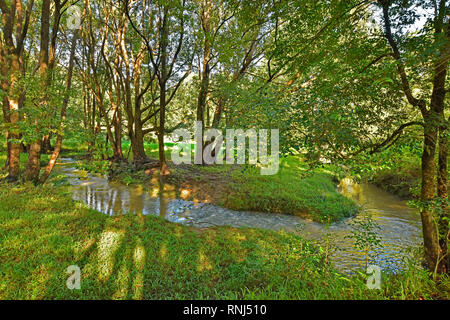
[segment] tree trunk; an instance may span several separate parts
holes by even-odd
[[[201,18],[202,28],[204,32],[203,57],[200,89],[198,97],[196,120],[201,122],[201,130],[200,141],[197,141],[195,156],[195,163],[199,164],[203,164],[203,153],[202,151],[204,146],[203,133],[205,128],[204,117],[207,101],[207,96],[209,88],[210,78],[210,61],[212,49],[211,38],[212,37],[211,30],[210,16],[211,14],[211,4],[207,1],[202,1],[202,7]]]
[[[20,170],[20,158],[21,148],[20,135],[18,125],[20,118],[19,110],[20,108],[20,93],[14,88],[19,80],[19,75],[23,67],[21,56],[13,48],[9,48],[8,52],[9,56],[8,61],[9,59],[10,71],[9,69],[10,81],[8,91],[8,95],[6,98],[6,107],[7,117],[4,118],[9,122],[8,138],[7,142],[9,146],[8,151],[9,167],[8,180],[12,182],[19,180]]]
[[[440,208],[435,208],[435,214],[437,234],[437,242],[438,256],[433,267],[436,272],[441,273],[448,272],[448,250],[447,246],[449,234],[449,214],[446,206],[447,196],[447,155],[448,151],[447,138],[447,125],[445,117],[445,104],[446,88],[445,88],[448,65],[450,57],[450,21],[443,23],[444,1],[440,3],[440,16],[442,20],[435,21],[435,35],[444,35],[447,41],[440,50],[440,54],[434,62],[434,70],[433,87],[430,104],[430,115],[426,122],[430,122],[436,129],[433,130],[433,137],[434,144],[439,143],[438,165],[437,178],[437,196],[442,200],[442,204]]]
[[[20,110],[19,95],[17,92],[11,92],[8,98],[9,110],[10,131],[8,133],[8,142],[10,146],[9,151],[9,171],[8,180],[13,182],[18,180],[20,172],[20,157],[21,149],[20,134],[17,127],[20,119],[19,108]],[[18,81],[17,75],[21,69],[20,57],[16,54],[12,54],[11,69],[12,76],[11,87]]]
[[[41,183],[45,183],[52,171],[61,150],[64,131],[65,122],[66,116],[66,111],[69,99],[69,94],[71,87],[72,78],[73,72],[76,43],[78,35],[78,31],[75,30],[72,41],[69,62],[68,73],[66,81],[66,92],[61,109],[60,131],[58,133],[56,142],[55,147],[48,164],[40,180]]]
[[[9,169],[8,180],[12,182],[17,181],[19,177],[20,171],[20,160],[21,144],[19,140],[20,136],[16,128],[12,127],[14,129],[8,132],[9,156]],[[9,98],[10,118],[10,122],[11,126],[17,125],[19,121],[19,101],[13,98]]]
[[[42,154],[46,154],[53,151],[53,147],[51,145],[51,135],[49,134],[43,137],[41,144],[41,152]]]
[[[423,204],[421,211],[425,256],[427,265],[431,270],[435,269],[440,256],[440,249],[436,221],[434,217],[434,211],[430,202],[434,200],[435,194],[435,155],[437,136],[437,128],[430,114],[425,120],[424,137],[424,144],[422,156],[422,177],[421,200]]]
[[[116,146],[117,153],[116,157],[119,158],[116,160],[120,160],[123,159],[122,140],[122,123],[120,106],[118,104],[117,109],[116,117],[114,119],[114,131]]]
[[[446,210],[436,207],[435,168],[435,157],[438,134],[440,139],[438,182],[438,193],[445,194],[446,201],[446,187],[442,185],[446,178],[446,167],[441,162],[446,160],[446,139],[439,132],[443,123],[441,119],[444,113],[446,92],[445,86],[448,63],[450,54],[450,22],[444,23],[445,9],[445,2],[441,1],[435,13],[434,28],[435,44],[440,46],[439,54],[433,62],[434,67],[432,91],[429,109],[427,108],[425,100],[414,97],[401,56],[401,51],[398,47],[391,30],[389,14],[390,1],[379,1],[383,9],[383,17],[386,37],[392,50],[392,54],[397,63],[397,71],[401,80],[402,88],[409,103],[419,109],[424,120],[424,143],[422,157],[422,185],[420,198],[421,202],[421,213],[426,264],[433,272],[440,273],[448,271],[444,259],[447,254],[447,248],[442,246],[444,241],[440,235],[447,238],[448,234],[448,214]],[[443,36],[447,41],[441,42]]]
[[[24,174],[24,177],[25,181],[30,181],[37,182],[39,177],[40,169],[40,165],[41,145],[41,141],[40,139],[35,141],[30,145],[28,161],[27,160],[26,170]]]
[[[159,114],[160,116],[159,120],[158,137],[158,149],[160,165],[160,175],[166,175],[170,173],[167,166],[165,156],[164,138],[165,128],[165,120],[166,98],[167,67],[167,57],[168,35],[168,25],[169,21],[168,14],[168,9],[169,8],[165,7],[162,27],[161,34],[161,65],[159,81],[160,85],[160,110]]]
[[[145,153],[144,142],[144,136],[140,116],[139,112],[137,116],[135,113],[134,122],[134,142],[133,155],[133,159],[136,161],[143,161],[147,159],[147,157]]]
[[[6,132],[5,135],[5,141],[7,141],[6,158],[5,163],[3,167],[3,170],[7,170],[9,166],[9,155],[10,143],[8,141],[8,132]]]
[[[49,84],[48,63],[49,65],[49,49],[50,15],[50,0],[43,0],[42,5],[40,41],[40,72],[43,96],[41,99],[41,103],[45,106],[48,102],[47,92],[47,88]],[[42,137],[38,136],[36,140],[31,143],[26,169],[24,177],[26,181],[31,181],[38,182],[40,170],[40,161]],[[39,127],[39,122],[36,118],[35,125]],[[37,135],[39,135],[39,128],[36,128]]]
[[[442,112],[441,117],[442,124],[439,129],[439,147],[438,164],[437,187],[437,193],[442,202],[441,212],[439,218],[439,239],[443,260],[443,272],[449,273],[450,269],[450,256],[448,250],[448,245],[450,241],[450,234],[448,216],[448,209],[447,205],[448,193],[447,168],[448,146],[447,132],[448,130],[448,124]]]

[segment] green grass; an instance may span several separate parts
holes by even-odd
[[[380,170],[370,178],[370,182],[379,187],[404,199],[411,199],[418,195],[421,184],[421,169],[419,163],[415,163],[410,166],[406,164],[398,168],[392,168]]]
[[[297,215],[320,222],[334,222],[355,214],[358,209],[355,203],[337,192],[332,174],[320,169],[308,171],[305,165],[296,157],[286,157],[281,163],[281,167],[277,175],[269,176],[261,176],[257,168],[247,167],[242,170],[235,170],[232,175],[228,193],[224,196],[223,205],[232,209],[241,210],[250,210]]]
[[[274,175],[261,175],[258,167],[247,165],[205,165],[177,166],[171,165],[171,175],[167,178],[168,182],[174,185],[178,190],[185,189],[191,190],[189,200],[198,199],[212,202],[234,210],[246,210],[297,215],[320,222],[334,222],[353,215],[357,212],[358,208],[355,203],[337,192],[336,190],[335,172],[319,168],[320,169],[309,170],[305,163],[298,157],[291,156],[281,159],[279,172]],[[144,188],[154,188],[150,184],[151,176],[145,174],[144,170],[136,171],[128,167],[122,167],[115,171],[114,179],[128,185],[131,184],[140,185]],[[104,174],[108,173],[109,163],[105,161],[85,161],[78,162],[77,167],[87,171]],[[145,150],[149,158],[158,159],[158,146],[154,143],[145,143]],[[166,156],[169,162],[172,144],[167,144]],[[128,150],[129,142],[124,142],[122,150]]]
[[[323,258],[317,247],[297,236],[280,232],[224,227],[198,230],[167,222],[163,218],[126,215],[115,217],[108,217],[72,200],[65,188],[51,186],[13,185],[2,184],[0,190],[0,299],[386,299],[448,298],[448,292],[434,284],[425,272],[417,269],[395,276],[383,276],[382,290],[370,290],[366,288],[364,276],[344,276],[323,263]],[[81,290],[69,290],[66,286],[66,267],[77,264],[81,270]]]
[[[420,158],[405,154],[394,163],[383,166],[377,170],[374,170],[369,177],[370,182],[389,192],[397,195],[405,199],[411,199],[418,196],[421,184],[421,171]]]

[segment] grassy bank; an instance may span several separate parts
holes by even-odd
[[[421,183],[421,161],[422,147],[421,136],[415,137],[403,137],[397,144],[386,150],[354,160],[350,165],[353,169],[352,175],[356,176],[404,199],[411,199],[418,196]]]
[[[379,171],[368,180],[375,185],[383,189],[404,199],[411,199],[418,195],[418,191],[420,190],[421,176],[421,169],[419,163],[415,163],[411,164],[406,164],[403,166],[396,168],[391,168]]]
[[[174,167],[168,181],[186,190],[195,190],[194,195],[208,201],[236,210],[248,210],[295,215],[321,222],[334,222],[355,214],[358,208],[355,203],[336,192],[334,177],[332,173],[323,169],[311,171],[298,158],[289,157],[282,160],[277,174],[266,176],[260,175],[260,169],[252,166],[196,166]]]
[[[306,164],[297,157],[288,157],[281,160],[278,174],[264,176],[260,174],[260,169],[254,166],[246,165],[175,165],[170,162],[170,145],[166,153],[171,173],[165,180],[175,191],[175,196],[190,200],[209,202],[235,210],[246,210],[297,215],[320,222],[334,222],[355,214],[358,209],[354,203],[337,192],[335,188],[334,173],[325,169],[319,169],[309,170]],[[145,169],[137,170],[132,166],[123,165],[114,169],[113,179],[126,184],[140,185],[145,189],[152,189],[158,187],[154,178],[157,173],[154,169]],[[105,161],[91,161],[81,160],[78,164],[79,168],[87,171],[105,174],[109,172],[109,163]],[[146,144],[146,154],[153,159],[157,159],[157,144]]]
[[[50,184],[43,187],[34,187],[30,185],[1,185],[0,193],[0,299],[204,299],[212,298],[237,299],[382,299],[387,298],[410,299],[449,298],[448,293],[441,287],[436,287],[424,271],[414,269],[394,277],[383,275],[382,290],[368,290],[365,285],[365,276],[347,277],[336,272],[329,266],[324,264],[320,250],[309,242],[297,236],[280,232],[225,227],[206,229],[194,229],[167,222],[162,218],[126,215],[112,218],[99,213],[73,201],[64,188],[56,188]],[[77,264],[81,270],[81,290],[69,290],[66,286],[66,267]]]

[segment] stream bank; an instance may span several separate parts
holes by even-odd
[[[258,228],[296,233],[307,239],[322,243],[327,240],[330,259],[339,271],[352,272],[365,266],[365,255],[354,246],[354,241],[351,237],[352,223],[361,218],[361,214],[327,226],[298,216],[261,212],[231,210],[214,204],[183,200],[175,197],[174,189],[169,185],[160,185],[148,191],[136,186],[129,186],[116,182],[112,182],[105,178],[91,175],[84,176],[80,180],[79,170],[73,167],[70,159],[63,159],[57,170],[66,175],[71,186],[71,191],[74,199],[85,203],[92,208],[110,216],[131,212],[135,214],[152,215],[159,215],[172,222],[200,228],[215,226],[225,226]],[[365,212],[369,213],[380,228],[378,232],[382,242],[372,253],[371,263],[375,264],[384,270],[396,271],[404,267],[404,258],[410,249],[421,244],[421,226],[420,217],[417,211],[408,207],[404,201],[372,185],[366,184],[358,185],[343,183],[340,188],[341,193],[361,206]]]

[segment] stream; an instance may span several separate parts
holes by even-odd
[[[90,207],[98,211],[111,216],[128,212],[162,216],[169,221],[195,227],[205,227],[230,225],[234,227],[251,227],[263,229],[280,230],[296,233],[307,239],[324,244],[324,239],[328,239],[330,251],[330,259],[335,267],[342,272],[350,273],[365,266],[365,254],[355,248],[353,239],[349,237],[352,229],[351,222],[361,218],[361,214],[327,226],[295,216],[289,215],[230,210],[216,205],[205,203],[199,203],[166,197],[157,190],[146,192],[141,188],[129,186],[114,182],[109,182],[107,178],[90,175],[86,178],[80,178],[79,170],[73,167],[74,159],[60,159],[55,169],[59,173],[67,176],[74,199],[85,203]],[[341,183],[338,188],[339,192],[350,198],[363,207],[363,211],[367,211],[380,228],[377,232],[382,242],[371,254],[370,264],[374,264],[385,270],[396,271],[404,267],[404,257],[410,253],[410,249],[418,246],[422,241],[420,214],[416,210],[408,207],[405,201],[370,184],[361,184]]]

